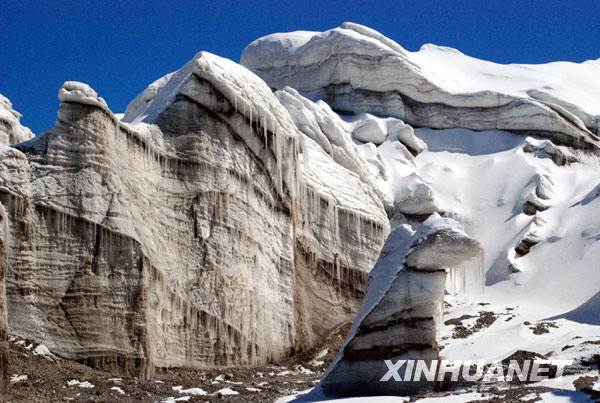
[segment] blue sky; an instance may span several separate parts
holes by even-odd
[[[396,41],[409,50],[416,50],[424,43],[452,46],[472,56],[501,63],[539,63],[558,60],[581,61],[600,58],[600,0],[547,1],[493,0],[432,1],[428,0],[364,1],[244,1],[98,1],[70,0],[54,1],[0,0],[0,92],[9,98],[23,115],[22,122],[38,133],[53,127],[58,106],[57,91],[65,80],[76,80],[88,83],[103,97],[114,112],[122,112],[128,103],[151,82],[157,78],[180,67],[198,51],[206,50],[238,61],[243,48],[254,39],[269,33],[303,29],[320,31],[338,26],[345,20],[370,26]]]

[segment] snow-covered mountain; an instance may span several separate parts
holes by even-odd
[[[158,79],[133,100],[123,115],[114,114],[94,90],[82,83],[66,82],[58,93],[62,102],[55,127],[32,139],[7,100],[0,102],[6,140],[0,151],[0,200],[10,218],[8,291],[10,332],[47,345],[53,353],[120,373],[150,377],[155,367],[208,368],[269,363],[313,346],[338,325],[355,320],[345,344],[314,396],[361,394],[360,382],[376,382],[383,360],[406,356],[452,359],[505,359],[520,350],[577,362],[569,376],[596,375],[588,364],[599,353],[600,333],[600,176],[600,61],[538,65],[501,65],[471,58],[453,49],[427,45],[412,53],[367,27],[347,23],[330,31],[272,34],[247,45],[239,64],[202,51],[179,70]],[[416,392],[397,389],[396,394]]]

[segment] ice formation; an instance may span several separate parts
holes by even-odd
[[[267,363],[315,345],[333,329],[356,318],[346,344],[321,385],[330,395],[390,393],[412,393],[432,385],[364,385],[381,374],[382,358],[414,357],[418,358],[503,359],[520,349],[572,359],[588,360],[596,345],[600,247],[598,127],[600,110],[598,61],[507,66],[476,60],[451,49],[428,45],[413,53],[366,27],[348,23],[324,33],[304,32],[270,35],[249,45],[242,57],[243,66],[203,51],[180,69],[155,81],[131,102],[124,114],[114,114],[93,89],[83,83],[66,82],[59,92],[61,103],[55,128],[33,139],[6,98],[0,98],[0,142],[17,146],[0,145],[0,202],[6,209],[11,234],[7,291],[10,331],[48,346],[52,353],[126,375],[150,377],[155,367],[210,368]],[[440,320],[442,297],[448,300],[446,317],[494,315],[500,319],[464,338],[453,337],[454,326]],[[541,337],[525,324],[550,319],[555,326]]]
[[[105,111],[109,111],[108,107],[103,98],[99,97],[95,91],[87,84],[74,81],[66,81],[59,91],[58,98],[63,102],[71,102],[95,106],[99,107]]]
[[[19,143],[33,138],[34,136],[30,129],[21,125],[20,122],[21,114],[14,110],[11,102],[0,93],[0,144],[10,145]]]
[[[311,345],[341,323],[350,320],[363,295],[366,278],[390,229],[382,202],[371,185],[338,163],[298,131],[288,112],[264,82],[242,66],[202,51],[180,70],[156,82],[134,100],[120,121],[94,91],[84,83],[66,82],[58,93],[62,101],[55,128],[15,148],[1,148],[0,199],[8,208],[16,244],[11,251],[8,295],[13,332],[46,344],[56,354],[120,373],[150,378],[155,366],[209,367],[264,363]],[[304,165],[305,153],[312,163]]]
[[[8,270],[8,262],[7,255],[11,247],[11,241],[8,215],[4,206],[0,202],[0,376],[1,380],[0,385],[0,400],[6,401],[11,397],[9,391],[10,383],[15,383],[14,379],[9,379],[9,373],[10,353],[11,347],[9,343],[9,329],[7,313],[6,284],[6,278]]]
[[[353,326],[339,354],[322,379],[321,385],[325,395],[334,397],[380,395],[411,395],[434,389],[434,383],[425,381],[419,382],[379,382],[387,370],[384,360],[431,360],[440,358],[437,340],[443,309],[444,292],[449,272],[463,280],[466,273],[455,268],[472,260],[478,263],[483,252],[478,242],[468,236],[457,222],[434,213],[414,231],[405,224],[394,229],[383,248],[381,257],[370,274],[366,295]],[[484,266],[476,264],[473,268],[482,271]],[[483,282],[483,276],[480,272],[479,281]]]
[[[426,45],[417,52],[409,52],[393,41],[371,29],[354,23],[345,23],[340,27],[324,32],[301,31],[268,35],[253,42],[243,52],[241,63],[259,75],[272,87],[281,88],[288,86],[326,101],[334,110],[353,113],[368,112],[383,116],[397,117],[412,125],[442,129],[460,127],[478,130],[502,129],[518,132],[535,132],[559,142],[582,148],[598,148],[600,105],[596,95],[600,89],[595,81],[580,78],[599,75],[600,67],[599,61],[590,61],[580,64],[562,62],[543,65],[500,65],[471,58],[451,48]]]

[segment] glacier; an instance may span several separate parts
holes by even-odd
[[[278,88],[289,86],[326,101],[333,109],[345,113],[371,112],[378,115],[396,117],[412,125],[439,129],[461,127],[478,130],[500,129],[518,132],[536,132],[560,142],[582,148],[598,148],[598,139],[600,104],[597,100],[598,84],[580,78],[597,75],[600,68],[599,61],[591,61],[580,64],[560,63],[540,66],[524,65],[500,65],[471,58],[453,49],[427,45],[417,52],[408,52],[396,43],[371,29],[354,23],[345,23],[340,27],[324,32],[299,31],[286,34],[273,34],[259,39],[247,46],[242,55],[241,63],[262,77],[271,87]]]
[[[600,181],[597,174],[600,167],[600,62],[501,65],[469,57],[454,49],[429,45],[411,53],[384,35],[358,24],[348,23],[328,31],[279,33],[257,39],[246,47],[239,63],[202,51],[179,69],[154,81],[117,115],[89,85],[68,80],[59,90],[60,107],[54,127],[34,137],[6,97],[0,97],[0,202],[7,211],[3,234],[9,260],[6,284],[9,333],[46,345],[54,354],[121,375],[151,379],[156,371],[174,367],[202,369],[262,365],[310,350],[342,324],[353,322],[343,347],[313,393],[314,401],[326,396],[407,395],[432,392],[434,384],[399,385],[379,383],[384,358],[505,359],[521,349],[555,359],[574,359],[581,374],[600,341],[598,302],[600,246]]]

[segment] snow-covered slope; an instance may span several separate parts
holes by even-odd
[[[562,350],[566,345],[580,345],[600,334],[600,328],[588,327],[590,310],[586,309],[588,321],[580,321],[581,316],[564,314],[569,321],[561,320],[544,335],[536,334],[526,322],[536,323],[572,310],[579,311],[594,305],[591,301],[600,288],[600,273],[596,262],[600,259],[600,245],[596,236],[600,230],[597,212],[600,207],[600,197],[589,198],[599,181],[597,174],[600,162],[596,156],[578,154],[580,161],[558,166],[544,151],[529,152],[531,143],[540,145],[545,141],[498,131],[476,133],[463,128],[438,132],[429,129],[418,129],[416,134],[428,143],[429,150],[417,158],[418,172],[433,189],[443,209],[451,216],[463,223],[467,232],[481,243],[485,251],[486,285],[483,296],[466,298],[471,302],[455,301],[445,317],[452,318],[468,314],[477,317],[480,311],[492,311],[498,317],[493,324],[465,338],[454,338],[455,325],[449,325],[445,331],[443,358],[478,358],[487,360],[505,358],[519,349],[569,358],[580,358],[577,349]],[[479,302],[491,303],[486,306],[477,306]],[[537,208],[530,209],[532,200]],[[577,342],[576,336],[584,338]]]

